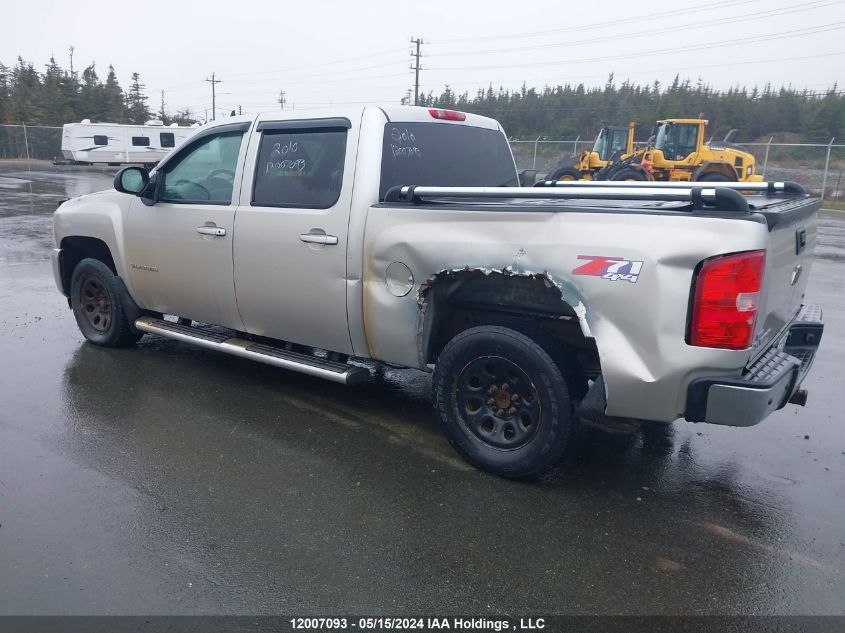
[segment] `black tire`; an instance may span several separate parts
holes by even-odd
[[[559,367],[545,350],[529,337],[515,330],[500,326],[480,326],[463,331],[448,342],[438,358],[433,379],[435,401],[444,431],[451,445],[471,464],[490,473],[513,479],[528,480],[537,478],[561,461],[570,442],[576,435],[577,423],[567,385]],[[504,410],[504,401],[509,398],[510,409]]]
[[[125,314],[122,300],[124,291],[113,272],[101,261],[91,258],[86,258],[79,262],[73,272],[71,283],[71,305],[79,328],[87,340],[98,345],[106,347],[119,347],[131,345],[139,340],[144,334],[132,330]]]
[[[571,181],[580,180],[583,176],[580,170],[570,166],[566,167],[560,167],[548,175],[547,180],[562,181]]]
[[[644,181],[647,179],[642,171],[630,167],[626,168],[622,168],[611,176],[610,180],[615,181]]]
[[[701,175],[697,180],[699,182],[731,182],[731,180],[725,175],[719,172],[709,172]]]

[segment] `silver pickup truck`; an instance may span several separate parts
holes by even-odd
[[[129,345],[149,333],[350,385],[368,379],[375,362],[433,372],[434,401],[449,441],[470,463],[506,477],[531,479],[560,461],[584,424],[612,427],[643,420],[669,423],[677,419],[737,426],[754,425],[788,402],[803,404],[807,393],[800,388],[822,336],[821,309],[804,303],[820,204],[792,183],[542,183],[522,188],[505,134],[495,120],[451,110],[370,106],[327,113],[278,112],[226,119],[203,127],[151,172],[130,166],[115,176],[115,189],[68,200],[55,212],[54,276],[87,340],[103,346]]]

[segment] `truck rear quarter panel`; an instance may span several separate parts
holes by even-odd
[[[688,346],[685,342],[690,291],[694,270],[701,260],[719,254],[767,247],[767,225],[733,219],[611,211],[514,212],[379,204],[369,210],[365,236],[364,319],[370,355],[378,360],[425,369],[419,343],[423,332],[421,291],[439,272],[469,268],[490,274],[543,275],[561,291],[561,301],[569,304],[578,314],[583,335],[595,338],[607,391],[607,415],[667,421],[680,417],[685,409],[686,385],[694,378],[718,372],[742,371],[751,351],[730,351]],[[572,272],[589,261],[578,257],[605,257],[643,263],[636,282]],[[390,292],[385,281],[386,268],[393,262],[402,262],[412,270],[414,287],[401,298]]]

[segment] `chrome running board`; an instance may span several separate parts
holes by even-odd
[[[162,336],[208,349],[214,350],[309,375],[348,385],[359,384],[369,379],[369,371],[360,367],[282,348],[234,337],[218,331],[197,326],[184,325],[147,316],[135,320],[135,327],[141,331]]]

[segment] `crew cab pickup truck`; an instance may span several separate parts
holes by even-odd
[[[367,379],[377,362],[433,372],[434,403],[449,441],[472,465],[511,478],[533,478],[559,462],[584,423],[609,426],[636,419],[669,423],[677,419],[735,426],[753,425],[789,402],[803,404],[807,393],[800,388],[824,331],[820,309],[803,301],[816,235],[818,203],[792,183],[540,183],[522,188],[505,133],[495,120],[451,110],[370,106],[324,113],[276,112],[206,124],[151,172],[131,166],[115,175],[114,189],[66,201],[55,213],[54,276],[87,340],[102,346],[130,345],[148,333],[351,385]]]

